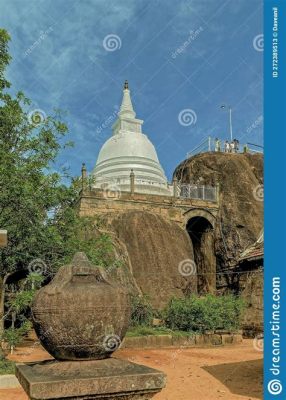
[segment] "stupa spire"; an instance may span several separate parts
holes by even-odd
[[[119,115],[119,116],[129,118],[135,118],[136,114],[134,111],[131,99],[128,81],[126,80],[124,84],[123,95],[122,103],[120,108]]]
[[[122,191],[131,191],[131,196],[134,192],[166,195],[171,196],[172,192],[167,183],[167,179],[159,162],[155,148],[146,135],[142,131],[143,120],[136,118],[131,100],[129,86],[126,80],[123,86],[123,97],[121,106],[117,118],[112,127],[112,137],[108,139],[102,147],[98,156],[96,166],[93,172],[94,182],[94,187],[99,188],[105,188],[109,186],[111,182],[115,182]]]

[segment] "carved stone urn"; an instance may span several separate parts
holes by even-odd
[[[33,324],[36,332],[44,348],[58,360],[90,360],[107,358],[117,349],[126,333],[129,324],[131,309],[127,290],[121,286],[108,282],[104,277],[99,268],[92,265],[84,253],[76,253],[70,265],[61,267],[51,283],[40,289],[36,295],[32,308]]]

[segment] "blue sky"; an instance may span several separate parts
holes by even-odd
[[[75,147],[64,152],[60,157],[59,164],[69,166],[73,175],[80,174],[81,163],[85,162],[90,172],[94,167],[100,147],[110,135],[116,109],[120,105],[124,80],[128,79],[134,106],[138,118],[145,120],[143,129],[156,147],[160,161],[169,179],[176,165],[207,136],[229,139],[228,113],[220,108],[221,104],[231,105],[233,112],[233,135],[243,143],[249,142],[263,144],[263,43],[261,37],[263,30],[263,0],[152,0],[9,0],[0,0],[0,25],[8,30],[12,38],[10,48],[13,59],[8,71],[8,77],[13,85],[13,90],[22,90],[33,102],[33,106],[49,114],[55,107],[67,111],[66,118],[70,130],[69,139],[74,141]],[[186,113],[183,125],[179,115],[184,115],[185,110],[191,110],[191,120]]]

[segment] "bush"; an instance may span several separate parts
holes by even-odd
[[[25,321],[21,326],[21,327],[16,329],[12,327],[9,328],[5,330],[2,336],[2,339],[6,342],[7,342],[10,348],[11,352],[13,352],[13,350],[22,340],[24,335],[26,335],[29,330],[30,330],[32,325],[29,321]]]
[[[131,325],[134,326],[143,325],[147,326],[151,325],[154,316],[154,312],[152,307],[147,296],[133,296],[131,299],[132,312],[131,313]]]
[[[233,331],[237,330],[240,326],[241,315],[244,307],[244,303],[242,299],[229,295],[218,297],[209,294],[203,297],[199,297],[192,295],[191,297],[182,299],[174,298],[170,301],[164,312],[165,323],[168,328],[178,330],[202,333],[209,330],[223,329]]]
[[[15,374],[15,363],[12,361],[7,360],[3,359],[1,360],[0,358],[0,375],[13,374]]]

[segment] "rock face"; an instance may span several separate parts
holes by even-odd
[[[180,183],[191,183],[214,186],[219,183],[219,208],[217,202],[208,202],[196,199],[178,199],[122,192],[118,198],[110,199],[103,194],[96,191],[85,191],[80,200],[81,216],[100,216],[101,229],[112,235],[115,248],[115,258],[122,260],[122,267],[111,269],[107,273],[108,281],[119,282],[134,293],[148,294],[154,308],[163,308],[172,296],[180,297],[188,293],[222,293],[230,290],[236,293],[243,289],[239,287],[237,274],[232,273],[238,264],[241,253],[257,240],[263,224],[263,155],[214,153],[210,152],[194,156],[180,164],[174,173]],[[195,270],[198,274],[194,275]]]
[[[245,272],[239,274],[238,285],[239,293],[245,301],[246,307],[242,324],[245,335],[252,337],[262,333],[263,331],[263,269],[264,247],[264,235],[262,232],[257,241],[246,249],[241,255],[238,268],[240,272]]]
[[[212,153],[208,152],[194,156],[180,164],[176,169],[175,174],[182,183],[199,183],[209,185],[214,185],[219,182],[220,190],[220,207],[214,234],[214,249],[216,257],[218,271],[235,265],[240,254],[246,247],[256,241],[262,228],[263,224],[263,156],[260,154],[240,154]]]
[[[130,262],[127,250],[125,245],[110,228],[106,233],[112,238],[112,254],[115,262],[111,264],[111,266],[107,268],[101,268],[101,273],[104,279],[111,283],[118,284],[126,288],[129,294],[137,294],[136,282],[132,274],[130,266]]]
[[[242,324],[245,335],[252,337],[263,332],[263,272],[261,269],[256,272],[248,275],[244,282],[241,282],[241,286],[243,289],[241,293],[242,298],[245,300],[247,308],[246,308],[243,319]]]
[[[148,212],[138,211],[123,213],[113,220],[112,227],[120,239],[125,245],[128,253],[133,276],[135,280],[138,291],[148,295],[152,304],[156,308],[163,308],[172,296],[182,297],[186,292],[196,292],[197,282],[192,270],[193,256],[193,249],[191,241],[187,232],[181,228],[174,222],[165,220],[160,216]]]
[[[128,328],[131,311],[127,290],[120,285],[112,284],[106,281],[101,273],[100,269],[90,263],[84,253],[77,253],[70,265],[61,267],[51,283],[39,290],[36,295],[32,308],[33,324],[36,332],[45,349],[58,360],[89,360],[107,358],[118,348]]]

